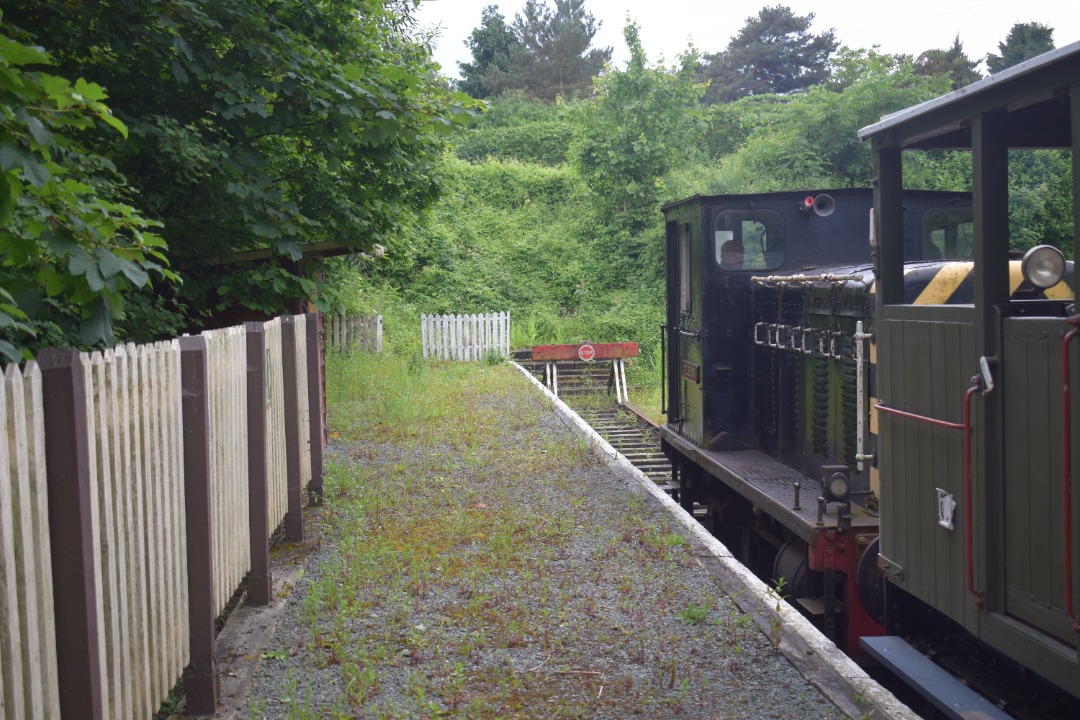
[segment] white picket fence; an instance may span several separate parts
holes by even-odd
[[[251,566],[249,535],[248,473],[249,463],[247,404],[247,363],[246,334],[243,325],[202,332],[207,344],[209,401],[209,434],[212,439],[210,461],[210,483],[213,498],[211,523],[213,540],[215,609],[219,615]]]
[[[104,717],[122,719],[152,716],[194,655],[189,640],[188,520],[185,508],[185,428],[181,341],[176,339],[147,345],[126,345],[102,352],[65,354],[68,376],[83,380],[86,396],[60,387],[55,364],[6,365],[0,385],[0,622],[0,718],[58,718],[66,700],[58,692],[65,665],[58,660],[73,641],[56,635],[58,613],[54,604],[53,565],[72,554],[68,547],[58,554],[51,545],[49,493],[62,456],[78,457],[72,437],[50,440],[43,403],[61,394],[70,405],[64,415],[85,417],[86,460],[77,465],[86,469],[90,551],[85,555],[96,614],[97,646],[88,648],[89,663],[101,669],[92,681]],[[249,502],[249,436],[250,366],[265,362],[266,377],[253,396],[265,404],[266,526],[271,533],[292,510],[287,490],[292,476],[287,468],[286,425],[290,423],[299,446],[293,460],[301,494],[313,479],[308,372],[308,315],[264,322],[265,351],[250,359],[245,326],[206,332],[207,451],[212,515],[210,519],[214,613],[219,613],[253,564]],[[292,338],[292,363],[284,363],[283,336],[287,328]],[[85,574],[65,572],[65,580],[78,582]],[[295,396],[286,400],[286,385]]]
[[[345,351],[357,349],[375,353],[381,353],[383,332],[381,315],[374,316],[325,316],[325,323],[327,346],[340,351]]]
[[[0,558],[0,683],[0,716],[7,718],[59,718],[59,691],[55,647],[55,627],[46,487],[41,374],[36,362],[30,362],[22,373],[16,365],[8,365],[0,383],[0,455]]]
[[[184,504],[180,364],[180,348],[177,340],[138,346],[131,345],[82,356],[87,390],[86,395],[90,457],[93,515],[97,520],[95,545],[100,559],[101,603],[98,608],[105,660],[102,670],[104,707],[109,718],[133,718],[152,714],[188,663],[187,564]]]
[[[482,360],[492,352],[504,358],[510,355],[510,313],[504,312],[478,315],[421,315],[421,324],[423,356],[443,360],[472,361]]]

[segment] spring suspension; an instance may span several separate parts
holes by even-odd
[[[789,353],[784,355],[782,362],[783,381],[782,386],[784,397],[793,400],[782,405],[781,426],[781,447],[797,447],[800,440],[800,416],[797,410],[801,375],[802,357]],[[785,412],[784,407],[788,408]]]
[[[826,455],[828,450],[829,385],[828,376],[828,359],[823,357],[813,357],[812,389],[811,442],[813,451],[819,455]]]

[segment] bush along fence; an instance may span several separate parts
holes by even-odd
[[[478,315],[421,315],[423,358],[464,361],[479,361],[494,353],[502,358],[508,357],[510,352],[510,314],[506,312]]]
[[[326,316],[326,347],[345,352],[355,349],[381,354],[383,337],[382,318],[381,314],[374,316]]]
[[[304,538],[302,507],[307,499],[319,505],[322,495],[323,405],[318,316],[311,314],[284,317],[143,346],[130,345],[91,354],[47,349],[23,368],[7,366],[0,389],[0,573],[0,716],[7,718],[144,718],[153,714],[182,674],[189,714],[213,714],[217,708],[218,678],[214,662],[215,622],[237,586],[246,578],[248,604],[265,606],[273,597],[268,538],[281,523],[289,540]]]

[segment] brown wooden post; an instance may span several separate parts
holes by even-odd
[[[311,505],[320,506],[324,503],[324,458],[323,453],[325,440],[324,429],[324,396],[322,392],[322,380],[324,360],[320,329],[322,318],[322,313],[308,313],[306,323],[307,387],[310,422],[309,431],[312,476],[309,486],[309,501]]]
[[[42,377],[49,527],[51,545],[58,675],[61,717],[67,719],[82,718],[101,720],[104,716],[101,660],[102,656],[96,589],[100,580],[94,571],[95,549],[92,504],[93,490],[90,475],[90,439],[88,433],[84,368],[79,353],[71,349],[46,349],[36,357]]]
[[[215,662],[215,596],[212,527],[212,497],[210,463],[210,411],[208,381],[208,357],[206,340],[203,336],[180,337],[186,526],[188,578],[190,661],[183,674],[187,715],[215,714],[217,708],[219,685]]]
[[[304,539],[303,494],[301,474],[301,464],[302,441],[306,441],[299,415],[299,392],[306,392],[306,387],[302,387],[297,376],[297,339],[297,328],[294,316],[284,316],[281,320],[281,330],[285,427],[287,513],[284,520],[286,537],[291,541],[297,542]]]
[[[247,591],[249,604],[259,606],[268,605],[272,597],[272,579],[269,561],[269,539],[271,530],[268,526],[266,422],[268,399],[267,383],[268,379],[265,333],[263,323],[248,321],[245,325],[247,352],[247,403],[249,470],[248,476],[251,567],[247,576]]]

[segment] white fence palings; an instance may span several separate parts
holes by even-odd
[[[264,323],[266,346],[270,350],[267,371],[269,387],[269,399],[266,416],[266,427],[267,495],[268,527],[271,533],[281,522],[287,511],[287,472],[285,442],[284,399],[284,391],[280,317]]]
[[[345,351],[357,349],[378,353],[382,352],[382,315],[373,316],[325,316],[325,326],[328,346],[339,351]]]
[[[305,429],[310,427],[310,414],[307,379],[307,315],[294,315],[296,344],[296,372],[295,385],[297,393],[297,412],[299,416],[298,428]],[[306,490],[312,478],[310,433],[301,431],[299,440],[300,444],[300,486],[302,490]]]
[[[248,535],[249,516],[248,483],[249,458],[247,440],[246,383],[246,334],[242,325],[204,332],[207,344],[208,365],[209,423],[211,491],[215,612],[220,613],[251,566],[250,545]]]
[[[510,315],[506,312],[478,315],[421,315],[421,338],[424,357],[443,360],[470,361],[481,361],[490,353],[496,353],[503,357],[509,357],[509,337]]]
[[[87,413],[91,455],[92,515],[96,533],[99,610],[105,710],[113,718],[137,718],[153,714],[188,661],[186,535],[184,511],[179,344],[175,340],[147,346],[132,346],[82,357],[87,384]]]
[[[0,712],[5,717],[57,718],[60,714],[56,663],[51,566],[44,459],[41,375],[35,363],[29,363],[24,374],[16,365],[7,366],[0,384],[0,421],[5,428],[0,434],[0,457],[5,458],[0,468],[0,575],[8,580],[0,590]]]

